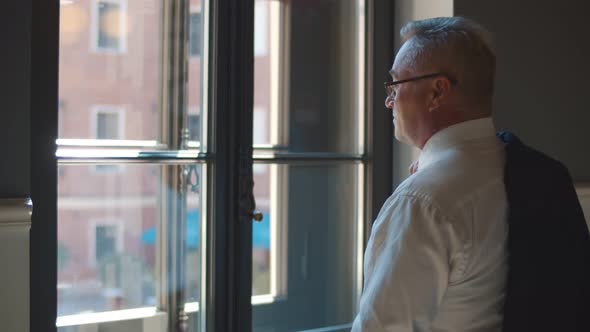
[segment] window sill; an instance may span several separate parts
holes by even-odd
[[[56,327],[62,327],[83,325],[107,323],[120,321],[137,320],[143,320],[154,319],[154,320],[166,322],[167,318],[167,313],[158,311],[156,307],[144,307],[146,308],[141,308],[104,312],[81,314],[63,316],[59,316],[56,321]]]
[[[56,321],[57,328],[68,327],[95,325],[98,329],[98,325],[107,324],[116,324],[119,322],[137,321],[142,325],[149,324],[158,326],[167,323],[167,312],[158,311],[156,307],[139,308],[113,311],[79,314],[73,315],[59,316]],[[252,296],[252,305],[262,305],[275,303],[284,300],[284,297],[271,295],[260,295]],[[185,309],[186,313],[194,313],[199,311],[199,302],[191,302],[185,304]],[[139,328],[138,331],[144,331]]]

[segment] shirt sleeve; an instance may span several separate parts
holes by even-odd
[[[375,222],[365,253],[364,274],[365,272],[364,289],[361,298],[359,312],[353,324],[352,331],[380,331],[403,332],[428,330],[447,287],[450,273],[452,227],[428,198],[409,194],[396,194],[387,201]]]

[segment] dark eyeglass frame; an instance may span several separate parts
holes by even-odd
[[[447,78],[451,82],[452,86],[457,84],[457,80],[453,78],[448,74],[437,72],[439,73],[434,73],[423,75],[418,76],[406,79],[395,81],[385,82],[384,85],[386,91],[387,97],[391,97],[394,100],[396,96],[394,86],[404,83],[425,79],[431,78],[439,76],[443,76]]]

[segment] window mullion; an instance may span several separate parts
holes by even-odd
[[[187,331],[188,326],[187,321],[188,317],[184,309],[186,290],[185,283],[186,241],[187,177],[188,165],[166,166],[165,179],[165,186],[161,196],[163,209],[161,226],[160,263],[160,273],[162,282],[160,286],[159,306],[168,312],[168,331]],[[163,22],[162,35],[161,98],[162,112],[161,117],[160,138],[170,149],[177,150],[185,149],[189,131],[185,128],[187,120],[186,108],[187,98],[186,92],[188,56],[187,44],[188,36],[188,0],[162,1]]]
[[[174,0],[170,1],[162,1],[163,11],[162,46],[161,85],[161,98],[162,112],[161,116],[160,139],[172,149],[186,148],[183,144],[184,130],[187,120],[187,101],[186,84],[188,80],[187,70],[188,66],[188,52],[187,48],[188,40],[188,0]]]
[[[213,194],[214,220],[209,231],[213,236],[210,245],[209,270],[207,309],[207,331],[251,331],[252,262],[252,233],[251,214],[254,209],[252,171],[252,117],[254,76],[253,78],[254,48],[253,36],[254,26],[254,0],[222,0],[211,1],[212,11],[210,63],[210,75],[213,94],[209,103],[214,106],[215,117],[211,122],[215,124],[213,136],[215,149],[215,157],[213,175],[215,190]]]

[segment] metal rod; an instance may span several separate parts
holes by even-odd
[[[170,164],[185,164],[211,162],[215,160],[214,154],[201,152],[193,150],[146,151],[136,150],[99,150],[77,149],[58,149],[56,154],[59,164],[82,164],[105,163],[147,163]],[[365,162],[369,159],[366,155],[358,154],[334,153],[292,153],[284,152],[276,153],[255,151],[253,155],[253,160],[258,163],[309,162],[307,161],[328,162]]]
[[[179,165],[197,163],[202,163],[214,160],[214,155],[203,153],[196,151],[145,151],[121,150],[117,151],[113,150],[105,151],[73,150],[59,149],[56,154],[57,158],[59,164],[76,164],[117,163],[133,163],[164,164],[174,164]]]
[[[308,162],[352,162],[350,163],[366,162],[368,158],[364,155],[358,154],[326,153],[271,153],[267,154],[263,153],[258,154],[254,152],[253,160],[258,163],[263,163]]]

